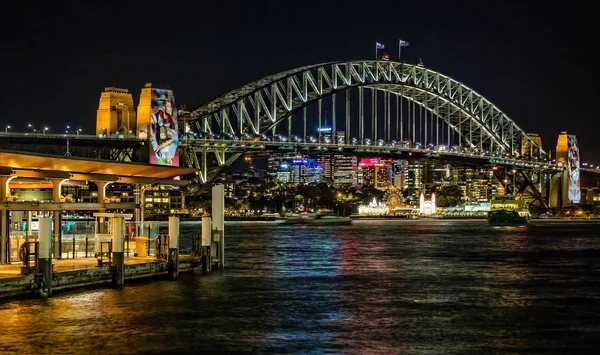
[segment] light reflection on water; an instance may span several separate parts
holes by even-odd
[[[600,230],[597,224],[540,223],[528,228],[490,228],[482,221],[359,221],[349,226],[326,227],[284,226],[265,223],[227,223],[226,270],[203,276],[199,274],[182,274],[178,282],[162,281],[129,284],[122,290],[102,289],[64,293],[47,301],[31,300],[0,303],[0,354],[54,354],[181,354],[206,352],[237,353],[283,352],[288,353],[430,353],[543,352],[547,350],[577,353],[590,351],[600,332]],[[181,226],[182,235],[200,231],[198,223],[186,223]]]

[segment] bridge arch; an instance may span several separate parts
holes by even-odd
[[[547,154],[521,128],[495,105],[471,88],[452,78],[420,65],[386,61],[351,61],[347,62],[333,62],[301,67],[271,75],[243,86],[217,98],[193,110],[187,119],[198,131],[207,132],[217,130],[224,133],[239,134],[246,133],[263,134],[304,108],[327,97],[355,88],[362,90],[366,89],[393,94],[404,98],[443,120],[445,124],[458,134],[467,145],[491,152],[496,151],[519,156],[524,143],[536,148],[541,155]]]

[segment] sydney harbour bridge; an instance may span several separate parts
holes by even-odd
[[[180,165],[196,169],[197,183],[207,188],[223,170],[243,154],[293,153],[302,154],[327,154],[361,156],[375,156],[408,160],[414,159],[440,161],[451,164],[492,168],[498,180],[510,193],[523,195],[541,207],[547,207],[551,178],[563,172],[565,168],[554,163],[544,149],[498,107],[473,89],[450,77],[419,64],[376,60],[336,62],[306,66],[270,75],[226,93],[193,110],[179,114],[180,135],[179,140]],[[137,138],[58,134],[7,134],[0,141],[0,148],[6,149],[124,161],[144,161],[148,147],[145,140]],[[597,178],[597,170],[581,169]]]
[[[233,90],[193,110],[183,117],[187,131],[180,141],[182,165],[197,168],[200,182],[208,183],[223,169],[243,154],[274,152],[293,152],[308,154],[376,155],[399,159],[433,159],[478,166],[494,166],[499,181],[508,186],[509,191],[523,193],[542,206],[546,206],[545,189],[551,176],[564,169],[552,163],[545,150],[499,108],[473,89],[450,77],[420,65],[386,61],[353,61],[326,63],[302,67],[271,75]],[[332,133],[327,135],[322,127],[328,127]]]

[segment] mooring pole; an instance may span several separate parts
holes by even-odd
[[[52,296],[52,256],[51,252],[52,236],[52,218],[38,218],[38,242],[39,248],[38,269],[38,273],[41,274],[41,282],[38,286],[40,294],[43,298]]]
[[[169,263],[169,275],[172,280],[178,280],[179,253],[178,243],[179,241],[179,235],[180,221],[179,217],[175,216],[169,216],[169,255],[168,259]]]
[[[111,265],[111,267],[113,270],[113,282],[114,286],[118,288],[123,286],[124,282],[124,219],[121,217],[112,217],[112,253],[113,257],[112,260],[115,266]]]

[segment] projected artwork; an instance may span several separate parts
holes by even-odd
[[[153,164],[179,166],[178,137],[177,112],[174,98],[172,90],[156,89],[152,89],[151,105],[152,109],[149,134],[150,138],[150,163]]]
[[[568,184],[568,198],[570,202],[575,203],[579,203],[581,198],[580,183],[580,161],[578,147],[576,137],[573,135],[568,135],[568,177],[569,175]]]

